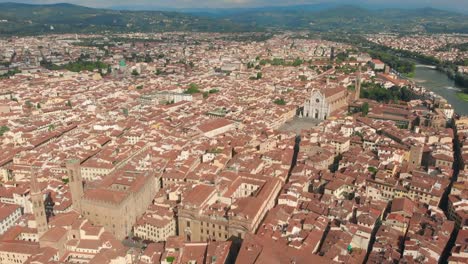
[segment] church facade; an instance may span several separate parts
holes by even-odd
[[[343,87],[337,87],[335,88],[327,88],[322,90],[316,89],[312,89],[310,97],[306,101],[303,108],[302,117],[315,119],[320,120],[325,120],[335,111],[346,106],[347,104],[347,99],[348,95],[346,89]]]

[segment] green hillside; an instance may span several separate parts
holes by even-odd
[[[31,5],[11,3],[0,3],[0,19],[9,21],[0,23],[0,34],[7,35],[29,35],[49,33],[96,33],[108,31],[113,33],[138,31],[145,32],[178,31],[224,31],[228,32],[237,31],[249,31],[249,28],[244,27],[228,21],[194,16],[175,12],[145,11],[120,11],[90,8],[68,4],[40,5]]]
[[[341,31],[357,33],[389,32],[408,33],[416,32],[431,33],[448,33],[453,32],[468,33],[468,16],[461,14],[429,8],[421,9],[392,9],[370,10],[353,6],[342,6],[323,8],[287,7],[288,8],[228,10],[222,11],[214,15],[199,13],[193,14],[174,12],[152,11],[124,11],[90,8],[68,4],[40,5],[32,5],[12,3],[0,3],[0,35],[28,35],[50,33],[92,33],[109,32],[114,33],[137,32],[188,31],[227,32],[272,30],[306,30],[327,32],[332,31]]]
[[[353,6],[340,6],[323,10],[308,10],[262,11],[248,12],[236,14],[232,14],[222,17],[237,23],[255,26],[286,29],[299,29],[319,31],[334,31],[334,30],[354,32],[396,32],[400,33],[417,32],[437,33],[446,32],[451,32],[468,33],[468,16],[461,14],[429,8],[419,9],[411,9],[407,10],[399,9],[370,10]]]

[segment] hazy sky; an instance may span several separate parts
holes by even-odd
[[[261,6],[284,5],[294,5],[332,2],[335,3],[352,4],[365,3],[373,5],[388,5],[402,7],[425,7],[429,6],[438,8],[468,10],[468,0],[135,0],[131,1],[125,0],[42,0],[0,0],[0,2],[17,2],[37,4],[48,3],[71,3],[93,7],[129,6],[131,5],[140,6],[172,7],[179,8],[200,8],[209,7],[213,8],[232,7],[248,7]]]

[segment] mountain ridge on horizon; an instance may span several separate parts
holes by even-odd
[[[422,32],[447,32],[468,33],[468,15],[430,7],[401,9],[397,8],[371,9],[357,5],[327,4],[264,7],[256,8],[192,9],[183,11],[171,10],[120,10],[89,7],[66,3],[46,4],[29,4],[10,2],[0,2],[0,20],[8,20],[0,28],[0,34],[76,33],[97,32],[128,32],[132,31],[151,32],[174,31],[207,31],[226,32],[275,30],[301,30],[324,31],[342,30],[348,32],[380,32],[384,31],[407,32],[416,29]]]
[[[369,10],[383,10],[387,9],[410,10],[415,10],[432,9],[451,12],[468,15],[468,9],[446,8],[433,7],[428,5],[412,5],[405,7],[400,7],[390,4],[373,4],[351,3],[324,3],[309,4],[285,5],[270,5],[251,7],[202,7],[198,8],[178,7],[168,7],[153,5],[141,5],[137,4],[133,5],[125,5],[107,6],[108,9],[116,10],[139,11],[169,11],[189,13],[209,13],[232,12],[257,11],[286,10],[304,10],[311,11],[313,10],[318,11],[343,6],[352,6]]]
[[[0,6],[46,7],[62,6],[63,7],[76,7],[103,10],[128,11],[157,11],[172,12],[195,13],[201,12],[206,13],[226,11],[231,12],[254,11],[259,11],[286,10],[290,11],[294,10],[315,11],[330,9],[338,7],[355,7],[363,9],[376,11],[381,10],[395,9],[400,10],[421,10],[428,9],[444,11],[467,15],[468,15],[468,10],[451,8],[444,8],[434,7],[427,5],[409,5],[406,7],[401,7],[391,4],[365,4],[357,2],[358,3],[326,3],[326,2],[311,4],[276,5],[270,5],[251,7],[219,7],[215,8],[207,7],[194,8],[180,7],[168,7],[153,5],[142,5],[138,4],[130,5],[122,5],[103,7],[92,7],[70,3],[63,2],[42,4],[34,4],[8,1],[2,2],[0,0]]]

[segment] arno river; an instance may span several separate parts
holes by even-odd
[[[418,85],[422,86],[431,91],[445,98],[455,109],[456,113],[463,115],[468,115],[468,102],[461,100],[463,99],[458,98],[456,94],[461,91],[461,87],[455,85],[454,81],[448,78],[445,74],[434,69],[430,68],[430,66],[422,65],[418,64],[416,67],[414,80]]]

